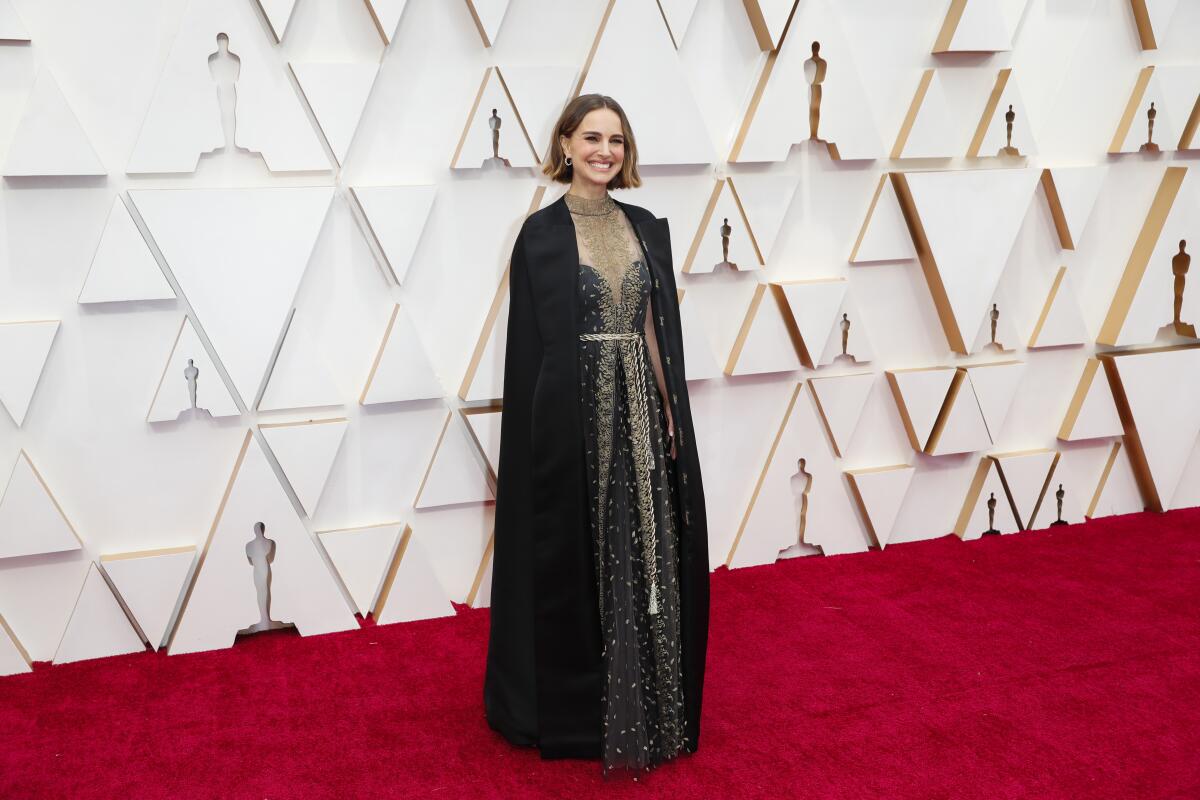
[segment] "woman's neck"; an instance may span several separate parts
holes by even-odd
[[[573,182],[568,190],[568,194],[592,200],[596,200],[604,198],[608,193],[606,186],[589,182],[585,183],[579,182]]]

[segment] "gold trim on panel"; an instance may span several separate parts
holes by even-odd
[[[966,538],[966,528],[970,520],[972,512],[979,497],[988,472],[993,463],[989,457],[983,456],[980,460],[968,489],[968,491],[954,527],[953,532],[961,539]]]
[[[1096,508],[1102,496],[1105,487],[1122,445],[1122,441],[1114,441],[1112,445],[1107,461],[1100,477],[1087,511],[1086,516],[1088,519],[1094,518]]]
[[[904,173],[890,173],[900,206],[913,241],[914,247],[949,346],[953,351],[963,355],[968,355],[968,348],[962,336],[938,267]]]
[[[1061,248],[1069,250],[1075,250],[1073,238],[1067,222],[1066,217],[1052,172],[1048,167],[1041,172],[1040,180],[1059,239]]]
[[[101,555],[100,560],[103,563],[125,560],[148,558],[196,551],[196,547],[192,545],[161,548],[105,555]]]
[[[440,447],[449,428],[452,420],[452,412],[447,410],[442,427],[435,445],[432,455],[429,460],[412,504],[414,508],[418,506],[425,485],[440,451]]]
[[[734,376],[737,364],[754,323],[764,297],[768,295],[767,288],[771,289],[770,296],[775,303],[789,332],[789,337],[797,355],[806,367],[810,364],[796,324],[781,288],[776,284],[759,283],[757,284],[738,333],[723,370],[726,375]]]
[[[743,516],[725,562],[726,567],[729,567],[743,534],[776,453],[778,447],[804,384],[804,381],[798,381],[789,400],[787,408],[780,423],[761,471],[758,477],[751,497]]]
[[[394,303],[392,313],[387,324],[385,331],[372,363],[367,380],[360,394],[359,401],[359,405],[365,405],[365,398],[368,393],[389,341],[394,325],[399,313],[400,307],[398,303]]]
[[[1141,284],[1154,249],[1187,172],[1187,166],[1172,166],[1166,168],[1155,196],[1123,272],[1109,309],[1096,340],[1100,344],[1115,346],[1135,296]]]
[[[1028,347],[1036,347],[1038,338],[1052,308],[1066,272],[1066,266],[1061,266],[1056,275],[1030,337],[1028,343]]]
[[[394,583],[400,564],[412,535],[412,529],[411,525],[406,524],[403,530],[379,594],[378,598],[370,612],[376,623],[382,615]]]
[[[732,175],[725,179],[728,185],[745,226],[746,232],[758,260],[759,264],[765,266],[766,262],[765,256],[762,251],[759,245],[748,215],[746,212],[735,184]]]
[[[967,157],[977,158],[989,125],[990,125],[995,114],[1001,96],[1011,75],[1012,68],[1004,68],[999,71],[991,93],[986,103],[972,140],[968,148]]]
[[[1036,448],[1028,450],[1000,453],[988,455],[996,465],[998,474],[1007,497],[1015,520],[1020,530],[1028,530],[1037,515],[1061,456],[1060,452],[1045,448]],[[1036,502],[1027,519],[1023,519],[1019,512],[1015,496],[1004,473],[1003,459],[1020,457],[1040,453],[1054,453],[1054,457],[1051,462],[1041,488]]]
[[[871,201],[848,260],[854,262],[865,236],[882,193],[885,181],[888,179],[888,173],[885,172],[881,174]]]
[[[967,370],[960,367],[955,369],[955,374],[952,379],[927,441],[922,449],[925,454],[933,454],[936,449],[949,417],[952,412],[963,384],[967,382]]]
[[[893,159],[902,158],[902,153],[924,100],[934,75],[934,69],[926,69],[923,73],[911,103],[904,119],[889,157]]]
[[[494,487],[497,477],[496,472],[487,455],[486,449],[467,418],[473,416],[480,416],[486,414],[502,413],[502,404],[498,401],[491,401],[490,404],[458,409],[469,436],[482,458],[488,474],[488,478]]]
[[[1087,360],[1084,368],[1056,437],[1065,441],[1069,441],[1080,412],[1092,385],[1095,376],[1100,366],[1100,361],[1094,357]]]
[[[778,51],[772,50],[768,55],[752,95],[727,159],[731,163],[738,162],[741,150],[763,96],[778,55]]]
[[[571,99],[579,95],[586,80],[589,71],[613,10],[617,0],[609,0],[598,26],[590,48],[573,91]]]
[[[912,372],[939,371],[952,368],[936,366],[932,367],[886,370],[885,374],[908,438],[913,449],[923,453],[924,445],[919,441],[901,389],[895,374]],[[939,410],[939,419],[942,414]],[[943,398],[943,409],[945,401]]]
[[[173,645],[174,638],[185,616],[189,601],[203,568],[208,552],[243,463],[253,436],[253,429],[247,429],[243,442],[207,536],[191,574],[183,599],[166,645],[168,652]]]
[[[950,52],[950,46],[965,9],[967,0],[951,0],[951,2],[938,35],[933,46],[932,53],[936,54]]]
[[[1193,149],[1193,145],[1200,145],[1200,142],[1195,142],[1197,131],[1200,127],[1200,95],[1199,93],[1184,127],[1177,145],[1177,150],[1186,150]]]
[[[786,284],[792,284],[826,282],[823,278],[815,281],[804,280],[792,281],[770,282],[770,287],[788,332],[793,347],[802,364],[809,369],[815,369],[815,362],[802,336],[783,287]]]
[[[1122,147],[1133,121],[1134,117],[1142,103],[1147,86],[1154,69],[1153,65],[1145,67],[1140,71],[1131,94],[1108,149],[1109,154],[1116,154],[1122,152]]]
[[[682,269],[682,273],[690,273],[694,259],[702,242],[706,229],[711,221],[711,217],[725,184],[725,179],[715,181],[692,242],[684,261]]]
[[[1156,39],[1145,0],[1130,0],[1136,29],[1138,34],[1141,50],[1152,50],[1157,49]]]
[[[850,486],[852,496],[857,506],[866,528],[876,546],[883,547],[872,521],[866,504],[856,481],[856,476],[899,470],[907,470],[913,468],[907,464],[891,465],[843,471]]]
[[[0,613],[0,626],[10,639],[25,662],[27,666],[32,667],[32,661],[28,652],[4,618]]]
[[[75,539],[81,549],[84,545],[74,526],[62,508],[57,499],[42,475],[24,448],[19,451],[18,459],[24,458],[34,475],[36,479]],[[17,465],[14,463],[14,474]],[[9,481],[11,483],[11,473]]]
[[[479,590],[481,586],[483,577],[486,572],[487,567],[490,563],[493,555],[494,543],[494,529],[489,538],[465,602],[469,606],[473,608]]]

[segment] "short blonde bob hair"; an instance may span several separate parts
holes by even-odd
[[[637,147],[629,121],[622,107],[612,98],[606,95],[592,93],[578,96],[569,102],[560,115],[553,129],[548,150],[548,158],[541,170],[553,180],[568,184],[572,182],[573,166],[566,164],[560,137],[570,137],[588,113],[596,109],[607,108],[613,110],[620,119],[624,141],[624,159],[620,172],[608,182],[607,189],[636,188],[642,184],[637,165]]]

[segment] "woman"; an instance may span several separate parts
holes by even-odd
[[[605,773],[617,768],[643,769],[697,747],[708,620],[708,569],[706,517],[686,384],[677,299],[667,223],[642,208],[615,200],[607,190],[639,186],[636,143],[623,109],[609,97],[589,93],[570,101],[556,124],[544,173],[570,187],[564,196],[526,218],[514,247],[509,266],[509,311],[494,542],[491,625],[484,697],[488,723],[514,743],[539,746],[542,756],[602,758]]]

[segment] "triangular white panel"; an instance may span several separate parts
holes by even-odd
[[[788,282],[777,284],[785,295],[792,315],[813,365],[819,361],[824,353],[826,344],[832,335],[848,286],[847,280],[840,278]]]
[[[958,52],[999,52],[1011,49],[1012,43],[1001,9],[1001,0],[957,0],[951,3],[948,17],[941,30],[933,51],[937,53]]]
[[[57,664],[145,651],[145,646],[97,567],[92,563],[77,601],[53,660]]]
[[[1053,191],[1056,196],[1057,208],[1051,208],[1056,215],[1061,213],[1062,221],[1070,235],[1073,250],[1082,240],[1084,231],[1108,173],[1107,164],[1097,166],[1047,168],[1053,187]]]
[[[1180,0],[1131,0],[1132,9],[1134,13],[1134,18],[1143,50],[1158,48],[1166,32],[1171,19],[1179,6]]]
[[[187,370],[193,366],[196,370],[196,408],[207,410],[212,417],[236,416],[240,413],[234,400],[189,319],[185,316],[182,321],[147,415],[147,422],[173,421],[191,407]]]
[[[500,439],[502,411],[498,408],[483,408],[463,410],[463,418],[476,444],[486,457],[490,469],[493,475],[497,472],[499,461]]]
[[[58,320],[0,323],[0,364],[3,368],[0,372],[0,401],[18,426],[22,425],[43,371],[52,345],[60,324]]]
[[[809,384],[821,416],[827,427],[836,456],[842,457],[853,435],[875,381],[875,373],[862,373],[850,375],[809,379]]]
[[[4,676],[32,672],[31,661],[28,654],[2,616],[0,616],[0,677]],[[0,0],[1,4],[5,0]]]
[[[752,271],[762,268],[754,242],[754,235],[727,181],[718,181],[714,188],[714,200],[710,202],[710,209],[697,232],[689,259],[684,265],[684,271],[692,274],[712,272],[724,257],[722,230],[725,225],[729,226],[729,244],[728,261],[736,265],[739,271]]]
[[[466,0],[486,47],[495,46],[496,38],[509,5],[510,0]]]
[[[503,393],[503,379],[504,361],[507,341],[508,299],[507,277],[500,287],[500,306],[495,316],[489,316],[480,337],[486,337],[473,372],[469,371],[459,392],[460,398],[466,401],[495,400],[500,399]]]
[[[639,0],[617,0],[600,35],[581,93],[599,92],[618,97],[629,118],[645,120],[637,130],[639,162],[643,164],[708,164],[715,158],[705,120],[698,107],[681,61],[656,3]],[[687,130],[690,134],[682,137],[678,132]]]
[[[790,311],[782,307],[787,301],[765,284],[757,284],[738,335],[724,369],[726,375],[741,375],[788,371],[801,368],[803,364],[791,341],[791,336],[788,328]]]
[[[1195,402],[1200,395],[1200,348],[1188,347],[1139,353],[1123,353],[1113,358],[1148,472],[1163,510],[1169,506],[1200,430],[1200,403]]]
[[[331,166],[273,43],[265,36],[253,5],[245,0],[189,0],[126,169],[131,174],[193,172],[201,154],[232,145],[261,155],[270,171],[327,171]],[[235,143],[226,143],[222,120],[222,99],[209,57],[218,52],[217,36],[223,32],[228,38],[228,52],[237,58]]]
[[[415,327],[400,305],[396,304],[394,308],[370,374],[360,398],[360,403],[364,405],[441,397],[444,392],[423,349]]]
[[[955,526],[955,533],[965,540],[977,539],[989,531],[1004,534],[1019,532],[1021,527],[1014,515],[995,462],[990,457],[983,457],[968,489],[967,496]]]
[[[1040,316],[1030,337],[1028,344],[1029,348],[1050,347],[1083,344],[1091,340],[1067,269],[1064,265],[1059,270],[1048,294]]]
[[[928,440],[956,373],[956,369],[949,367],[935,367],[897,370],[887,370],[886,375],[912,447],[922,452]]]
[[[901,177],[909,192],[929,249],[922,257],[924,271],[936,304],[942,309],[943,325],[952,349],[965,353],[966,336],[988,312],[1039,177],[1039,171],[1034,169],[995,169],[908,173]]]
[[[290,66],[329,145],[339,164],[344,164],[353,138],[379,69],[379,64],[368,62],[292,62]]]
[[[25,42],[30,41],[30,36],[23,22],[11,5],[11,0],[0,0],[0,41],[11,42]]]
[[[1092,519],[1108,516],[1140,512],[1146,509],[1134,470],[1128,454],[1128,449],[1119,441],[1113,443],[1108,462],[1095,489],[1087,514]]]
[[[108,174],[52,75],[42,68],[37,75],[25,105],[20,122],[10,143],[3,174],[7,177],[26,176],[83,176]]]
[[[1048,481],[1057,463],[1058,453],[1051,450],[1036,450],[1017,453],[997,454],[992,457],[996,462],[1009,493],[1009,497],[1019,516],[1019,521],[1023,529],[1029,527]]]
[[[852,263],[910,259],[915,256],[911,237],[895,192],[895,187],[885,172],[880,178],[854,247],[849,258]]]
[[[881,549],[886,547],[897,516],[915,472],[913,467],[906,465],[891,466],[847,471],[847,476],[855,492],[865,519],[870,526]]]
[[[1029,117],[1029,112],[1020,91],[1016,74],[1011,68],[1002,69],[993,93],[999,90],[994,106],[990,97],[967,155],[974,157],[991,157],[1008,154],[1002,150],[1011,146],[1024,158],[1038,154],[1034,130]],[[1011,141],[1008,132],[1008,116],[1011,112],[1012,118]]]
[[[165,644],[169,626],[175,615],[183,590],[196,562],[196,548],[191,546],[151,551],[101,557],[101,566],[148,641],[155,650]]]
[[[760,46],[767,50],[777,49],[780,45],[789,19],[792,15],[793,9],[797,5],[797,0],[746,0],[744,4],[747,12],[759,24],[763,26],[767,41],[760,42]]]
[[[685,359],[686,381],[712,378],[721,374],[721,368],[718,363],[706,331],[707,321],[701,316],[700,311],[695,302],[686,302],[686,291],[679,301],[679,310]]]
[[[966,373],[956,376],[958,390],[949,392],[946,402],[950,404],[938,432],[928,443],[925,452],[934,455],[942,455],[980,451],[988,449],[991,443],[987,428],[975,395]]]
[[[364,0],[368,9],[385,44],[390,44],[408,0]]]
[[[499,135],[496,150],[499,158],[506,159],[511,167],[535,167],[539,164],[537,155],[522,126],[518,113],[508,95],[496,69],[489,67],[485,73],[451,162],[451,168],[480,169],[485,161],[493,158],[493,114],[499,123]]]
[[[925,71],[915,91],[907,116],[891,152],[891,158],[945,158],[953,156],[958,148],[956,140],[957,127],[956,118],[938,70],[930,69]]]
[[[789,29],[793,33],[784,40],[766,78],[766,84],[741,133],[731,161],[744,162],[779,161],[786,159],[793,144],[808,141],[814,134],[810,120],[812,90],[808,75],[815,76],[816,66],[812,49],[813,42],[819,42],[818,58],[825,61],[815,136],[828,144],[830,157],[844,160],[881,158],[885,151],[872,112],[873,105],[865,92],[856,67],[856,53],[843,27],[837,4],[819,0],[803,0],[797,7]]]
[[[119,195],[114,201],[78,300],[81,303],[88,303],[172,299],[176,296]]]
[[[270,563],[270,616],[273,621],[293,624],[305,636],[357,628],[356,622],[334,578],[274,474],[263,451],[249,431],[212,526],[202,559],[185,601],[168,650],[173,654],[216,649],[231,646],[238,632],[260,621],[254,570],[245,546],[256,538],[255,525],[263,523],[265,537],[275,542],[274,558]]]
[[[333,374],[332,356],[326,355],[326,342],[319,327],[305,322],[314,318],[296,312],[291,315],[283,343],[272,367],[268,381],[257,407],[258,411],[339,406],[343,404],[343,393]]]
[[[270,448],[306,512],[313,516],[348,426],[345,417],[294,423],[262,424],[260,428]]]
[[[359,528],[324,531],[319,532],[319,538],[352,598],[360,614],[364,616],[373,611],[385,578],[399,543],[403,526],[400,522]]]
[[[726,563],[731,569],[775,562],[782,550],[798,546],[804,555],[823,551],[826,555],[866,551],[871,541],[854,507],[846,478],[838,466],[835,455],[827,439],[814,402],[801,382],[794,390]],[[800,458],[806,460],[802,473],[799,463]]]
[[[1046,529],[1060,521],[1067,524],[1076,524],[1086,521],[1085,510],[1096,488],[1074,478],[1066,469],[1061,457],[1052,474],[1040,506],[1026,526],[1028,530]],[[1061,500],[1061,512],[1058,506]],[[1061,490],[1062,497],[1057,496]]]
[[[570,98],[579,73],[575,66],[551,65],[524,65],[510,64],[498,67],[498,71],[516,107],[539,160],[543,160],[546,155],[544,151],[553,132],[553,126],[566,103]]]
[[[325,187],[298,187],[290,188],[149,190],[129,192],[170,268],[243,400],[251,406],[259,393],[332,198],[333,189]]]
[[[276,41],[282,41],[288,23],[295,7],[296,0],[257,0],[269,24]]]
[[[1098,360],[1093,358],[1085,362],[1082,374],[1057,437],[1069,441],[1122,436],[1124,431],[1113,397],[1110,385]]]
[[[17,458],[0,502],[0,558],[5,558],[77,550],[82,546],[77,534],[48,487],[23,449]]]
[[[754,239],[763,258],[769,262],[774,245],[793,200],[799,181],[799,176],[772,172],[745,173],[726,179],[737,198],[753,233]]]
[[[994,443],[998,441],[1006,419],[1025,371],[1025,363],[1017,361],[1006,361],[987,364],[973,365],[966,368],[971,385],[988,430],[990,439]]]
[[[453,414],[448,413],[438,442],[414,503],[414,507],[422,509],[455,504],[481,502],[495,499],[482,462],[483,456],[470,440],[468,432],[462,429],[462,423],[455,421]]]
[[[379,601],[380,607],[377,618],[378,624],[386,624],[454,615],[454,609],[445,590],[437,578],[426,550],[408,527],[405,532],[396,557],[398,561],[388,579]]]
[[[824,350],[818,358],[818,365],[832,364],[839,359],[845,360],[852,358],[854,363],[861,364],[873,361],[875,357],[874,351],[864,318],[853,294],[848,290],[835,314],[833,327],[827,339]],[[846,352],[843,356],[843,346]]]
[[[658,0],[661,9],[666,20],[673,39],[677,47],[681,46],[697,6],[697,0]]]
[[[1109,146],[1108,153],[1139,153],[1145,144],[1156,144],[1159,151],[1175,150],[1192,108],[1185,103],[1177,106],[1169,100],[1164,83],[1160,78],[1156,67],[1146,67],[1133,87],[1124,114]],[[1150,128],[1150,110],[1154,112],[1153,132]],[[1194,97],[1186,98],[1194,102]]]
[[[435,185],[411,186],[352,187],[351,192],[362,210],[374,238],[387,261],[393,277],[397,283],[403,283],[427,221],[437,190]]]

